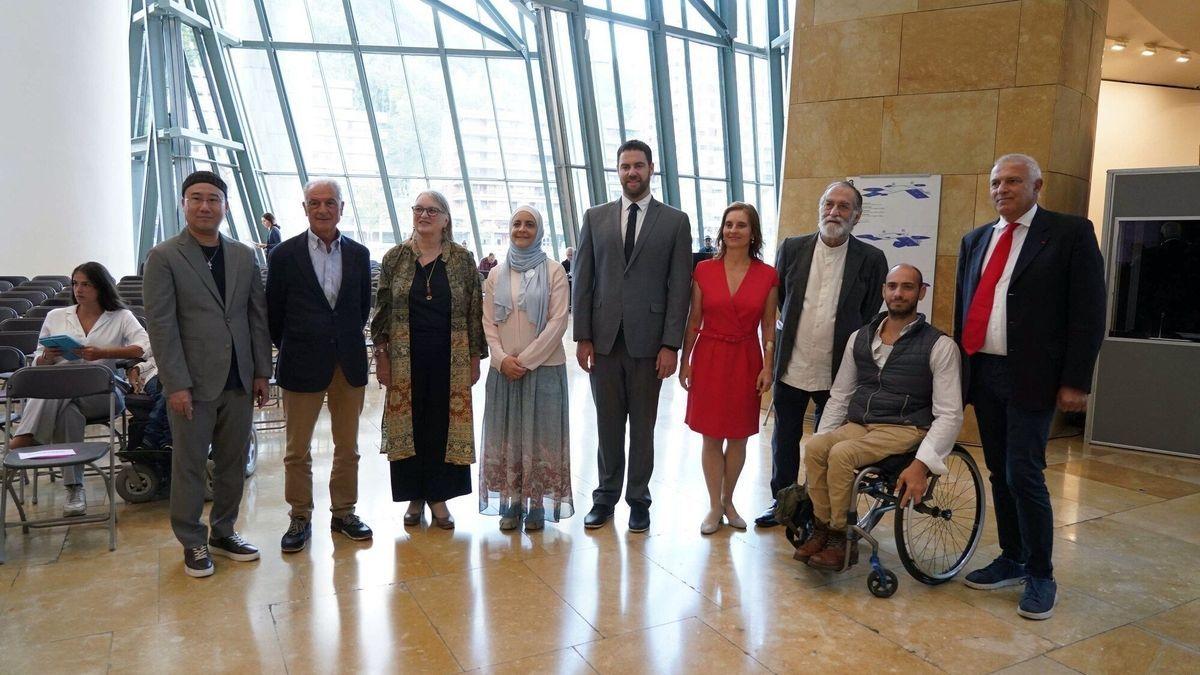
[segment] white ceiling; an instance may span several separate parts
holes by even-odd
[[[1109,38],[1102,62],[1102,75],[1104,79],[1200,89],[1200,0],[1110,0],[1106,34]],[[1175,62],[1176,52],[1160,48],[1155,56],[1140,56],[1144,42],[1192,51],[1189,63]],[[1113,38],[1128,39],[1128,48],[1120,53],[1110,50]]]

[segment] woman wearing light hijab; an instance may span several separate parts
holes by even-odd
[[[525,531],[541,530],[546,519],[555,522],[574,513],[570,472],[567,388],[563,339],[567,324],[569,295],[566,273],[560,264],[547,258],[541,246],[544,232],[541,213],[532,206],[520,206],[510,218],[510,244],[506,261],[498,265],[484,282],[483,325],[491,356],[487,380],[483,432],[483,456],[479,477],[480,513],[501,516],[500,530],[514,530],[524,518]]]

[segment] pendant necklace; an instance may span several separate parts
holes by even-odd
[[[216,250],[211,257],[206,255],[205,256],[205,261],[210,272],[213,268],[213,262],[216,257],[220,254],[220,249],[219,244]]]
[[[425,282],[426,288],[426,300],[430,301],[433,299],[431,287],[431,279],[437,263],[440,258],[436,258],[431,263],[426,271],[426,278]]]

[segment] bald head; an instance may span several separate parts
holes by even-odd
[[[926,291],[921,271],[915,266],[905,263],[901,263],[892,267],[886,277],[882,290],[883,298],[890,318],[906,323],[914,318],[919,301],[925,297]]]
[[[904,281],[911,281],[919,286],[924,285],[923,276],[919,268],[907,263],[900,263],[890,268],[885,281],[890,281],[895,280],[899,282]]]

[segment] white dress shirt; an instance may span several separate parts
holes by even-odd
[[[983,344],[979,351],[987,354],[1007,356],[1007,301],[1008,289],[1016,262],[1038,207],[1036,204],[1017,220],[1018,226],[1014,228],[1012,235],[1012,246],[1005,266],[997,283]],[[993,227],[993,232],[980,270],[985,269],[1008,223],[1002,216]]]
[[[963,422],[963,412],[961,388],[961,362],[959,350],[952,338],[942,335],[933,345],[930,355],[930,367],[933,379],[932,401],[933,423],[918,448],[916,458],[922,461],[933,474],[941,475],[946,472],[944,461],[953,448]],[[850,400],[856,388],[858,375],[854,355],[854,346],[859,331],[855,331],[848,340],[830,398],[825,407],[817,433],[824,433],[834,430],[845,422]],[[884,343],[881,336],[885,321],[880,324],[871,344],[873,361],[882,369],[891,353],[893,346]],[[900,336],[906,334],[915,322],[903,327]]]
[[[134,315],[127,309],[104,312],[86,335],[77,315],[78,305],[53,309],[46,316],[38,339],[56,335],[68,335],[81,345],[104,348],[138,346],[142,348],[145,361],[138,368],[143,380],[147,381],[156,375],[157,368],[152,356],[148,335]],[[117,372],[116,364],[122,359],[101,359],[88,362],[80,360],[75,362],[102,364]],[[41,358],[45,348],[39,343],[35,353],[35,360]],[[52,365],[71,362],[60,356]]]
[[[645,218],[648,206],[652,198],[651,192],[647,191],[646,195],[636,203],[638,207],[635,226],[635,243],[640,236]],[[626,225],[628,218],[629,207],[633,203],[622,193],[621,202],[621,216],[619,225],[621,241],[624,242]]]
[[[818,234],[814,251],[792,353],[787,367],[781,379],[787,385],[806,391],[822,391],[830,389],[832,377],[834,331],[837,307],[844,273],[849,240],[836,248],[828,246]]]
[[[341,237],[340,232],[328,249],[323,241],[311,230],[307,231],[309,255],[319,284],[331,308],[335,307],[340,290],[342,275]]]

